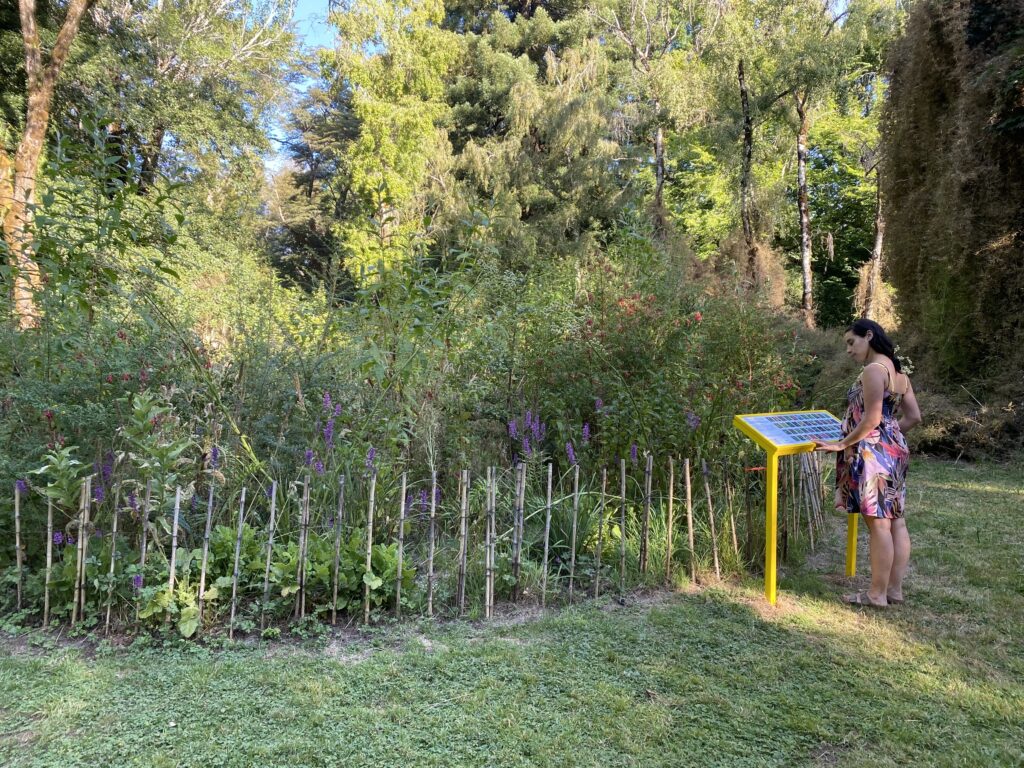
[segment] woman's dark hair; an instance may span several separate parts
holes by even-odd
[[[901,364],[895,353],[895,347],[892,341],[886,334],[883,328],[876,322],[865,319],[858,319],[848,327],[847,331],[864,338],[870,330],[873,335],[869,342],[870,348],[877,352],[886,356],[891,360],[897,373],[901,372]]]

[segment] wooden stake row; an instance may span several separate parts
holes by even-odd
[[[783,494],[791,503],[785,509],[783,529],[795,533],[804,524],[813,550],[822,521],[820,460],[815,455],[798,457],[783,468]],[[719,535],[732,542],[733,556],[741,560],[732,479],[726,470],[720,509],[713,502],[709,464],[701,462],[711,539],[711,555],[716,578],[721,578],[722,568]],[[499,470],[489,466],[484,483],[483,525],[484,573],[484,617],[494,615],[497,569]],[[521,463],[515,467],[510,538],[513,601],[523,595],[522,561],[525,537],[527,466]],[[77,526],[75,591],[71,621],[74,625],[84,616],[86,601],[86,569],[92,513],[91,478],[84,480],[81,490]],[[465,614],[471,530],[470,496],[471,480],[469,469],[459,473],[457,582],[455,599],[458,615]],[[302,483],[298,540],[297,587],[293,615],[297,620],[307,616],[312,479],[308,474]],[[571,532],[569,543],[567,591],[569,603],[575,601],[579,585],[579,548],[582,489],[579,464],[572,465]],[[646,574],[650,567],[650,517],[653,500],[653,456],[646,453],[638,527],[639,571]],[[427,616],[435,613],[437,525],[437,473],[432,471],[429,528],[426,563]],[[331,574],[331,622],[336,625],[340,577],[340,548],[345,522],[345,477],[339,479],[337,510],[332,527],[334,541]],[[408,476],[402,472],[397,533],[397,583],[395,589],[395,615],[402,616],[402,577],[406,568],[406,538],[409,510],[406,498]],[[626,460],[621,458],[619,498],[619,592],[625,593],[629,527]],[[593,596],[600,596],[607,515],[607,469],[602,469],[592,584]],[[668,482],[664,580],[672,583],[674,558],[676,460],[668,459]],[[266,532],[266,558],[259,626],[265,627],[274,539],[277,532],[277,482],[270,489],[270,514]],[[540,604],[546,607],[550,575],[550,531],[552,515],[553,466],[549,463],[545,513]],[[229,636],[233,638],[238,607],[238,583],[247,491],[243,488],[239,504],[232,585]],[[209,486],[199,583],[200,627],[204,621],[207,573],[215,489]],[[695,580],[699,577],[696,559],[690,460],[683,460],[690,576]],[[104,631],[110,633],[119,526],[119,494],[114,505]],[[175,589],[180,518],[181,489],[175,492],[167,589]],[[15,487],[15,533],[19,606],[24,575],[21,490]],[[375,518],[376,473],[370,477],[366,526],[366,572],[371,574]],[[53,507],[49,503],[47,519],[47,574],[44,592],[44,622],[49,622],[49,592],[53,562]],[[152,484],[147,482],[140,524],[140,564],[143,568],[147,557]],[[749,483],[743,490],[747,517],[747,554],[752,549]],[[364,586],[364,622],[369,622],[372,592],[368,579]],[[723,508],[725,529],[720,531],[719,524]]]

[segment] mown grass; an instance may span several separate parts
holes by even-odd
[[[828,573],[841,562],[841,528],[836,527],[820,572],[809,566],[786,571],[778,608],[764,606],[756,581],[654,596],[622,608],[613,603],[588,604],[533,621],[486,626],[410,624],[351,643],[292,648],[281,645],[212,650],[196,646],[122,651],[107,655],[65,646],[42,653],[7,642],[12,654],[0,660],[0,764],[10,766],[669,766],[937,766],[1024,765],[1024,533],[1024,485],[1019,467],[965,466],[923,461],[911,468],[911,525],[915,548],[907,605],[884,612],[846,609],[835,600],[845,583]]]

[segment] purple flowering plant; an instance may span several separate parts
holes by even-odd
[[[15,484],[17,492],[22,496],[28,494],[29,490],[29,486],[26,480],[20,478],[16,480]]]

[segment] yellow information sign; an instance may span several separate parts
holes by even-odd
[[[776,604],[777,552],[778,457],[814,451],[814,440],[833,441],[842,439],[839,420],[829,412],[821,410],[736,415],[732,424],[766,452],[766,497],[765,596],[771,604]],[[848,515],[847,533],[846,575],[855,576],[856,562],[857,515]]]

